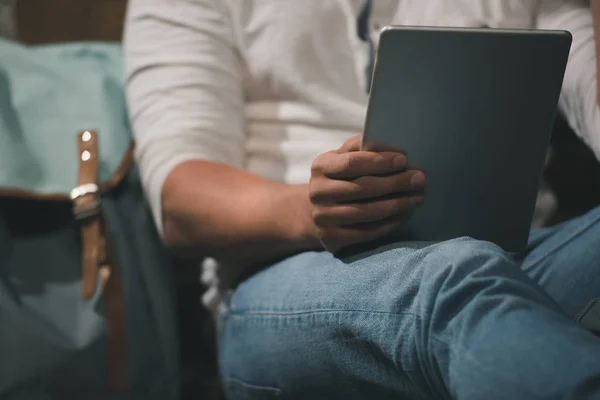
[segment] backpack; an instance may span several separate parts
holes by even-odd
[[[176,399],[179,394],[179,367],[173,262],[163,246],[152,219],[133,159],[133,147],[123,93],[120,47],[116,44],[88,43],[27,47],[0,39],[0,399],[121,399],[143,398]]]

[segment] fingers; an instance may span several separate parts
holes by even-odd
[[[380,221],[398,215],[409,212],[424,201],[424,195],[416,193],[414,194],[404,194],[384,197],[366,202],[360,203],[338,204],[324,205],[313,207],[312,216],[314,223],[319,227],[324,227],[343,226],[374,222]]]
[[[323,176],[314,178],[311,182],[309,190],[310,199],[313,204],[327,204],[352,202],[379,197],[391,194],[395,194],[423,190],[426,182],[425,176],[421,171],[415,170],[411,170],[389,175],[379,176],[364,176],[351,180],[344,180],[330,179]]]
[[[360,149],[363,135],[359,133],[359,135],[354,136],[348,140],[342,145],[338,151],[340,153],[359,151]]]
[[[351,245],[373,241],[388,235],[400,229],[406,222],[410,216],[410,212],[384,220],[376,222],[353,225],[349,226],[325,228],[317,227],[317,235],[328,251],[335,253],[340,250]]]
[[[405,154],[393,150],[373,151],[361,151],[361,134],[348,140],[340,149],[323,154],[316,159],[312,165],[309,189],[310,202],[312,206],[312,222],[316,236],[327,250],[334,252],[351,245],[375,240],[392,232],[403,226],[415,207],[425,201],[422,193],[426,182],[423,172],[416,170],[406,170],[408,163]]]
[[[388,145],[377,143],[366,143],[364,149],[362,145],[363,133],[353,137],[348,140],[338,149],[338,153],[350,152],[364,150],[378,152],[387,152],[406,153],[403,149]]]
[[[379,153],[373,152],[355,151],[346,153],[328,152],[318,157],[313,163],[311,172],[313,176],[324,176],[333,179],[350,179],[370,175],[378,175],[394,173],[401,171],[407,167],[407,159],[405,155],[392,152],[385,152]]]

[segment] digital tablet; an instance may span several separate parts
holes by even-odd
[[[404,240],[441,241],[464,236],[495,243],[508,251],[521,251],[526,247],[542,172],[551,134],[572,38],[569,32],[561,31],[403,27],[385,27],[380,36],[367,112],[362,147],[366,150],[377,150],[391,147],[406,152],[411,167],[424,170],[427,178],[424,204],[417,209],[399,236]]]

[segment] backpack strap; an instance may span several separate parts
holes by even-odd
[[[79,166],[77,187],[71,191],[70,197],[73,202],[73,212],[76,219],[80,222],[82,255],[82,297],[87,300],[94,295],[98,286],[98,277],[103,288],[102,298],[105,310],[106,332],[107,337],[108,383],[111,389],[125,389],[127,385],[127,348],[125,309],[124,299],[119,274],[113,258],[108,249],[101,213],[101,199],[97,181],[98,171],[98,156],[97,133],[93,131],[85,131],[78,134]]]
[[[91,131],[86,131],[78,134],[79,162],[78,180],[77,187],[71,191],[70,197],[74,204],[73,212],[76,219],[80,222],[81,230],[82,262],[82,297],[87,300],[93,296],[97,287],[98,267],[106,263],[106,250],[101,233],[100,218],[100,196],[97,182],[98,168],[97,134]]]

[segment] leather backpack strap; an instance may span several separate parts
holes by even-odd
[[[100,196],[97,182],[98,170],[98,164],[97,137],[96,132],[86,131],[78,134],[79,166],[77,187],[71,191],[71,198],[74,204],[74,216],[80,222],[82,254],[82,297],[87,300],[93,296],[97,289],[98,267],[106,261],[106,250],[101,238],[100,213]]]
[[[106,240],[101,211],[101,201],[97,179],[98,173],[98,156],[97,134],[93,131],[85,131],[78,134],[79,162],[78,180],[77,187],[71,191],[71,198],[74,204],[73,212],[80,225],[82,254],[82,299],[89,300],[95,293],[98,286],[98,278],[103,289],[102,297],[105,311],[108,369],[107,373],[109,388],[116,390],[124,390],[127,386],[127,347],[125,305],[119,274]]]
[[[106,320],[107,349],[108,369],[108,384],[111,389],[118,390],[125,390],[127,386],[127,341],[125,303],[121,281],[114,257],[109,247],[105,247],[107,250],[107,264],[100,267],[100,272],[101,280],[106,283],[104,287],[103,298]],[[102,232],[106,232],[103,228]]]

